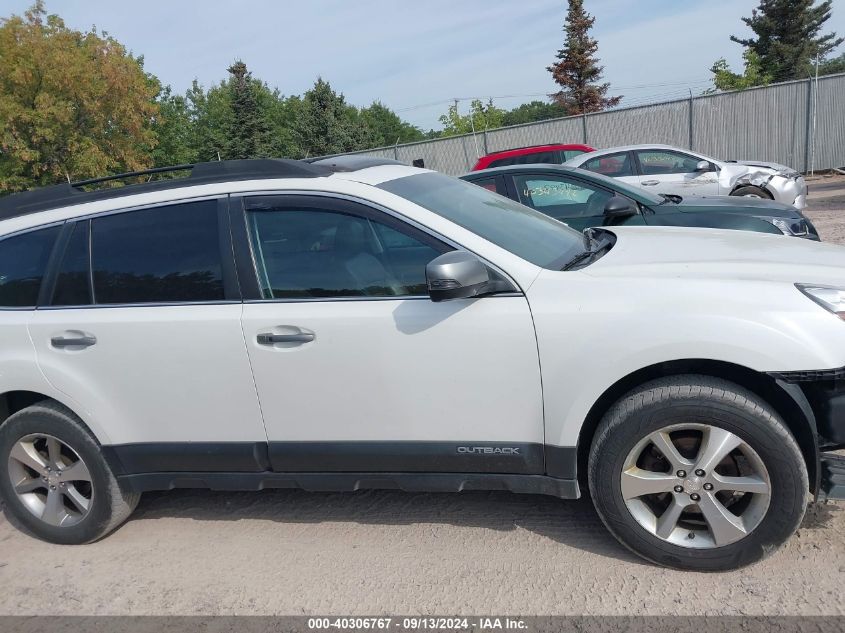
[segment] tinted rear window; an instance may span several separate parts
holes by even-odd
[[[171,205],[121,213],[92,220],[91,240],[95,303],[102,304],[188,302],[224,300],[224,295],[216,200]]]
[[[49,228],[33,231],[3,239],[0,243],[0,307],[36,307],[40,287],[47,263],[60,229],[59,225]]]

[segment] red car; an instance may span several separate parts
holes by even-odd
[[[509,165],[543,163],[560,164],[580,154],[595,151],[592,147],[582,144],[546,144],[505,150],[488,154],[480,158],[473,168],[473,171]]]

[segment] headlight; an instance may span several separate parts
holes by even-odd
[[[771,223],[781,231],[785,235],[801,237],[806,237],[809,233],[807,222],[803,219],[795,219],[761,216],[757,216],[761,219]]]
[[[838,288],[826,286],[820,286],[805,284],[796,284],[796,287],[809,298],[821,306],[845,320],[845,288]]]

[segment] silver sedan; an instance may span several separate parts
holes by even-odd
[[[806,207],[807,187],[802,174],[784,165],[759,161],[723,161],[690,151],[665,145],[633,145],[606,149],[579,155],[563,164],[585,169],[647,188],[657,193],[703,196],[728,195],[771,199],[794,206],[800,210]]]

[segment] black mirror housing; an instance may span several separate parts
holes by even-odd
[[[638,211],[634,205],[628,199],[621,196],[613,196],[605,203],[603,215],[607,219],[617,219],[629,217],[636,215]]]
[[[453,299],[474,297],[489,292],[492,286],[489,268],[474,254],[461,250],[456,250],[441,255],[429,262],[426,268],[426,280],[430,298],[436,302]]]

